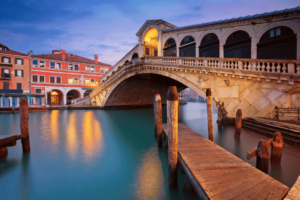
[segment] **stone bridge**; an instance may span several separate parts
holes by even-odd
[[[217,108],[218,103],[223,103],[228,117],[234,117],[237,109],[242,109],[243,113],[243,117],[272,117],[275,106],[283,107],[300,106],[300,101],[299,97],[300,89],[300,61],[294,60],[266,60],[252,59],[218,58],[155,57],[146,57],[140,59],[138,63],[131,62],[127,63],[120,67],[113,73],[103,79],[100,86],[91,93],[90,97],[94,105],[108,108],[121,107],[129,107],[148,106],[153,104],[154,95],[158,93],[162,96],[162,102],[166,104],[166,95],[169,86],[176,85],[179,91],[189,87],[198,93],[201,97],[206,98],[205,93],[206,88],[211,88],[214,101],[214,108]]]

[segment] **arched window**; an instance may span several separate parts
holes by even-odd
[[[227,58],[251,58],[251,39],[248,33],[244,31],[237,31],[233,33],[228,37],[224,46],[224,57]]]
[[[127,59],[125,62],[125,64],[129,62]]]
[[[276,27],[271,29],[264,33],[259,42],[257,45],[257,58],[260,59],[297,59],[297,39],[296,35],[293,31],[293,30],[289,28],[284,26],[279,26],[281,27]]]
[[[117,68],[120,69],[122,67],[120,66]]]
[[[216,34],[212,33],[208,33],[210,34],[205,35],[201,42],[200,46],[199,47],[199,57],[219,57],[219,40]]]
[[[137,53],[134,53],[132,57],[132,60],[137,59],[139,57]]]
[[[196,55],[196,44],[194,38],[190,36],[185,37],[182,41],[181,41],[179,49],[179,53],[180,57],[195,57]]]
[[[169,38],[164,45],[164,50],[163,48],[164,56],[167,56],[176,57],[177,55],[176,43],[174,39],[173,38]]]

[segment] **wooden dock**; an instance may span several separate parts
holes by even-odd
[[[178,123],[178,160],[193,187],[201,199],[273,199],[283,199],[289,190],[289,188],[266,174],[217,145],[181,123]],[[163,137],[167,140],[167,124],[163,124]]]

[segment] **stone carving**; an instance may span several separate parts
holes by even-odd
[[[224,79],[225,85],[228,86],[230,85],[230,80],[228,79]]]

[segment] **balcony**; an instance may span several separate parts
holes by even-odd
[[[4,93],[7,94],[22,94],[23,92],[23,90],[15,89],[0,89],[0,94]]]
[[[10,80],[11,78],[11,74],[7,74],[5,73],[1,75],[0,79],[3,80]]]

